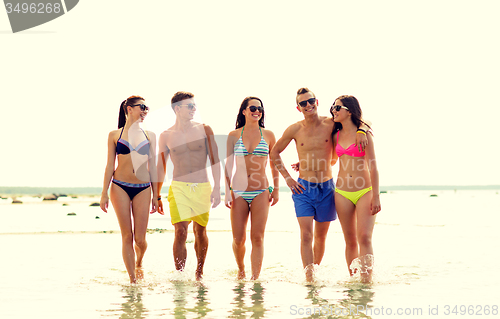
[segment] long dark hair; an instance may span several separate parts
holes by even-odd
[[[128,98],[121,103],[119,113],[118,124],[118,128],[123,128],[126,122],[126,115],[128,115],[127,106],[136,104],[139,100],[146,100],[140,96],[136,95],[133,95]]]
[[[348,110],[351,114],[351,119],[355,126],[359,128],[361,124],[365,124],[370,130],[371,128],[366,122],[362,120],[362,111],[359,104],[358,100],[354,96],[350,95],[341,95],[334,101],[340,100],[344,106],[348,108]],[[332,133],[332,137],[336,133],[342,129],[342,124],[339,122],[335,122],[334,127]],[[332,116],[334,115],[332,109],[329,110]]]
[[[264,128],[264,108],[262,100],[257,97],[251,96],[249,96],[244,99],[240,107],[236,122],[235,129],[242,127],[246,124],[246,120],[244,115],[243,115],[242,111],[248,107],[249,101],[253,99],[256,100],[260,101],[262,108],[262,115],[258,123],[260,127]]]

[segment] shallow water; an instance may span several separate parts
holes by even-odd
[[[236,265],[232,254],[229,212],[225,207],[219,207],[212,212],[208,229],[210,244],[202,283],[193,281],[195,264],[192,233],[188,238],[188,259],[185,274],[174,271],[172,254],[173,228],[167,216],[152,215],[150,229],[167,229],[148,234],[148,249],[144,262],[145,279],[136,285],[130,285],[121,257],[121,241],[115,216],[88,205],[92,199],[63,203],[32,202],[18,205],[0,201],[0,243],[3,257],[0,269],[0,318],[289,318],[431,317],[442,318],[453,316],[468,317],[480,315],[493,318],[494,305],[498,311],[498,287],[500,283],[496,256],[500,243],[500,236],[496,228],[500,219],[500,195],[490,191],[437,192],[438,197],[429,197],[429,191],[404,191],[382,194],[383,211],[379,214],[373,240],[375,251],[375,276],[372,285],[362,284],[348,277],[347,266],[344,260],[344,244],[339,222],[332,223],[327,242],[327,250],[322,264],[317,270],[317,282],[307,285],[301,268],[298,226],[293,213],[293,204],[286,194],[282,195],[279,204],[271,209],[265,240],[265,256],[261,277],[257,282],[236,280]],[[251,249],[247,243],[247,256]],[[245,265],[250,269],[248,257]],[[67,216],[72,211],[77,216]]]

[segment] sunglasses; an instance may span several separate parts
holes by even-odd
[[[306,107],[308,102],[311,106],[312,105],[316,102],[316,98],[312,98],[304,101],[299,102],[298,104],[302,107]]]
[[[251,106],[247,108],[251,111],[249,112],[253,112],[260,111],[258,112],[262,113],[264,109],[263,108],[262,106]]]
[[[149,107],[143,104],[134,104],[136,105],[131,105],[132,107],[139,106],[140,106],[141,111],[145,112],[146,110],[146,112],[149,111]]]
[[[181,105],[181,107],[183,106],[187,106],[189,110],[192,110],[197,106],[193,103],[188,103],[190,104]]]
[[[330,109],[331,112],[334,111],[338,112],[339,111],[343,108],[343,109],[350,110],[347,107],[339,105],[332,105]]]

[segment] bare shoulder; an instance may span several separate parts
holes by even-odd
[[[205,124],[202,124],[202,126],[204,130],[207,135],[214,135],[214,133],[212,129],[209,125]]]
[[[146,131],[146,132],[150,139],[156,140],[156,134],[152,131]]]
[[[160,132],[159,139],[160,140],[168,140],[168,139],[174,132],[174,131],[173,127],[171,127],[169,128],[161,133]]]
[[[304,126],[303,121],[299,121],[289,126],[285,131],[283,135],[283,136],[287,135],[286,136],[292,137],[296,135],[301,129]]]
[[[117,141],[119,137],[119,135],[121,131],[121,129],[116,129],[118,130],[112,130],[108,135],[108,139],[111,139]]]
[[[263,135],[267,137],[272,137],[273,139],[275,135],[274,134],[271,130],[267,129],[262,129]]]
[[[321,116],[320,118],[322,122],[322,124],[329,125],[329,126],[333,126],[334,124],[333,118],[331,117]]]
[[[228,133],[228,136],[233,137],[239,137],[241,133],[242,129],[243,128],[239,128],[237,129],[236,129]]]

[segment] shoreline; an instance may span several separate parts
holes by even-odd
[[[100,198],[101,188],[95,187],[21,187],[17,186],[13,187],[5,186],[0,186],[0,197],[5,199],[25,196],[42,198],[55,195],[59,198],[67,198],[70,200],[83,197],[94,198]],[[500,185],[391,185],[387,186],[380,186],[380,191],[386,192],[393,191],[447,191],[470,190],[495,190],[500,191]],[[281,192],[286,193],[291,193],[290,189],[284,188],[279,191]]]

